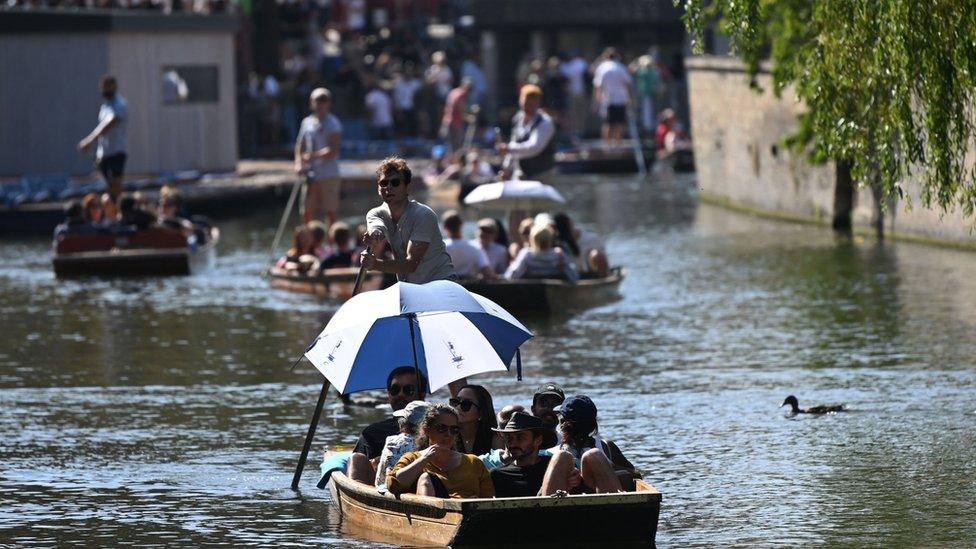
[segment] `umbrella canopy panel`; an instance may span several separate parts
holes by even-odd
[[[464,200],[465,204],[504,209],[522,209],[543,208],[559,204],[565,203],[565,199],[554,187],[535,181],[510,180],[479,185],[466,196]]]
[[[453,282],[439,281],[423,285],[400,283],[386,290],[363,293],[350,300],[339,310],[319,337],[306,350],[305,355],[322,374],[342,393],[385,388],[387,377],[394,368],[414,365],[428,378],[428,391],[433,391],[455,380],[476,374],[507,369],[520,345],[532,337],[531,333],[508,313],[486,298],[471,293]]]

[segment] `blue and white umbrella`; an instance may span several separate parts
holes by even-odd
[[[343,394],[374,389],[385,389],[388,374],[396,367],[415,366],[427,377],[431,392],[456,380],[481,373],[506,370],[517,353],[519,346],[532,337],[531,333],[509,313],[487,298],[469,292],[458,284],[448,281],[436,281],[421,285],[400,282],[384,290],[365,292],[350,299],[339,309],[319,336],[305,351],[305,357]]]

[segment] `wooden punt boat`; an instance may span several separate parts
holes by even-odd
[[[272,287],[295,292],[306,293],[329,299],[345,300],[351,297],[359,270],[359,267],[329,269],[313,275],[272,267],[268,272],[269,279]],[[369,272],[365,275],[361,291],[376,290],[385,287],[384,277],[382,273],[376,272]]]
[[[555,162],[559,172],[566,174],[592,173],[596,174],[611,173],[635,173],[639,171],[633,148],[625,148],[605,149],[596,146],[592,147],[583,147],[556,153]],[[655,148],[645,146],[643,150],[646,168],[650,168],[655,158]]]
[[[664,165],[671,167],[673,171],[682,173],[695,171],[695,165],[693,149],[689,148],[683,148],[665,152],[659,156],[658,162]]]
[[[119,277],[132,276],[166,276],[189,275],[214,265],[219,232],[218,228],[210,227],[207,241],[199,245],[190,245],[182,234],[168,229],[151,229],[130,235],[101,234],[61,236],[55,244],[55,254],[52,260],[55,276],[60,278],[79,276]]]
[[[587,308],[604,304],[619,298],[619,286],[626,273],[622,267],[614,267],[607,278],[582,279],[575,283],[554,279],[490,280],[476,279],[463,279],[460,283],[468,290],[492,300],[506,310],[544,313]]]
[[[635,492],[554,497],[443,499],[405,494],[398,499],[392,495],[378,493],[374,487],[353,481],[340,472],[332,473],[330,487],[333,504],[339,508],[344,524],[348,522],[350,533],[375,540],[420,546],[440,546],[463,547],[494,545],[555,546],[654,546],[662,495],[651,485],[639,480]]]

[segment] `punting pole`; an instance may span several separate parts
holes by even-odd
[[[268,265],[272,264],[286,224],[291,212],[299,190],[304,181],[304,177],[298,177],[292,188],[286,207],[280,221],[271,247],[269,251]],[[262,276],[266,276],[269,271],[268,267],[262,272]]]
[[[326,397],[331,384],[327,378],[323,384],[306,436],[305,440],[291,486],[292,490],[297,490],[299,483],[311,446],[324,403]],[[357,295],[360,291],[366,270],[366,266],[361,266],[357,277],[352,296]],[[368,249],[372,250],[371,245]]]
[[[308,458],[308,451],[312,449],[312,439],[315,438],[315,428],[319,426],[319,418],[322,414],[322,406],[325,405],[325,397],[329,392],[329,388],[332,385],[327,378],[322,384],[322,389],[319,393],[319,400],[315,404],[315,410],[312,414],[312,421],[308,426],[308,433],[305,434],[305,444],[302,448],[302,454],[298,458],[298,467],[295,468],[295,475],[291,480],[291,490],[298,490],[298,483],[302,478],[302,472],[305,468],[305,462]],[[366,266],[359,267],[359,273],[356,277],[356,285],[351,292],[354,297],[363,286],[363,279],[366,274]],[[370,251],[372,251],[372,246],[369,247]]]
[[[639,174],[643,177],[647,177],[647,171],[642,144],[638,131],[635,114],[629,102],[626,108],[627,119],[629,131],[631,135],[634,151],[635,161],[637,164]]]

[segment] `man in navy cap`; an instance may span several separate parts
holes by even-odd
[[[559,454],[569,454],[580,471],[585,490],[603,492],[620,491],[622,487],[632,491],[634,478],[641,478],[635,468],[612,441],[601,438],[598,432],[597,415],[597,408],[591,399],[584,395],[571,395],[554,411],[559,415],[559,431],[562,436],[560,451],[554,453],[554,458]]]
[[[545,382],[538,388],[533,397],[532,405],[531,409],[532,415],[542,420],[546,426],[553,428],[558,424],[558,418],[553,409],[564,402],[565,396],[563,389],[557,384],[553,382]]]

